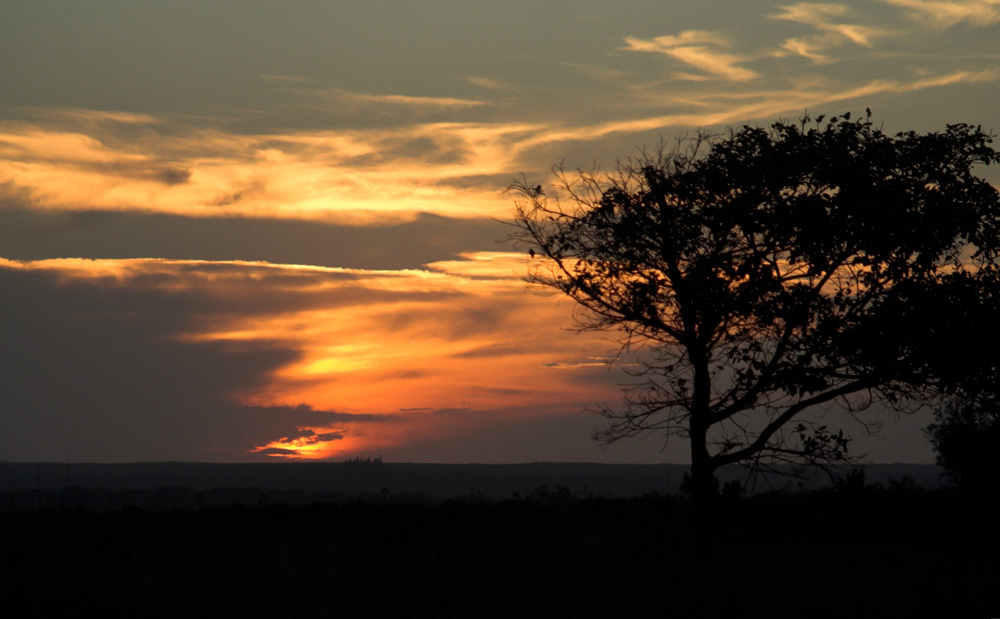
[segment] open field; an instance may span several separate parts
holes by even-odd
[[[626,498],[651,494],[676,495],[689,466],[676,464],[651,465],[571,463],[473,464],[306,462],[242,464],[163,462],[106,464],[4,462],[0,464],[0,510],[38,507],[77,508],[95,512],[132,506],[152,510],[271,503],[307,505],[317,501],[341,503],[357,498],[407,502],[432,502],[445,499],[481,498],[499,500],[527,494],[541,486],[562,486],[576,496]],[[865,468],[868,482],[885,484],[908,477],[924,489],[941,488],[943,480],[941,469],[935,465],[879,464]],[[829,477],[819,472],[804,481],[783,476],[761,477],[752,490],[757,493],[775,489],[812,489],[831,484]],[[744,478],[747,472],[739,466],[719,470],[720,483]]]
[[[471,500],[415,503],[355,499],[341,504],[231,506],[159,511],[130,508],[97,513],[62,507],[0,512],[0,547],[8,570],[0,594],[7,605],[27,604],[37,616],[54,616],[88,607],[135,616],[215,617],[265,613],[344,617],[395,616],[478,617],[496,616],[859,617],[984,617],[999,616],[1000,540],[995,523],[997,500],[968,498],[949,490],[928,491],[898,486],[764,495],[722,501],[706,528],[711,533],[702,544],[695,543],[695,516],[690,502],[658,494],[629,499],[577,498],[563,488],[544,488],[518,500]]]

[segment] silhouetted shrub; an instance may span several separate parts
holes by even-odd
[[[895,493],[899,493],[912,494],[924,492],[924,488],[919,485],[913,478],[904,475],[901,479],[890,478],[888,482],[888,491]]]
[[[374,458],[357,456],[357,457],[345,460],[344,464],[358,467],[362,467],[374,469],[381,469],[383,466],[383,460],[381,456]]]
[[[926,430],[937,454],[936,461],[956,485],[970,491],[990,491],[997,492],[1000,488],[1000,460],[997,456],[997,451],[1000,446],[1000,413],[994,402],[969,401],[953,402],[935,411],[935,421]]]
[[[834,488],[838,493],[851,494],[858,494],[868,491],[881,489],[880,484],[871,484],[867,483],[865,470],[861,468],[854,468],[848,472],[845,476],[833,476],[833,482]]]
[[[546,483],[532,490],[525,498],[529,501],[543,503],[567,503],[575,500],[576,498],[572,492],[566,487],[556,483],[555,488],[550,488]]]

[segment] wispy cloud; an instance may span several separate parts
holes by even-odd
[[[260,74],[258,77],[263,80],[279,82],[287,82],[300,83],[307,82],[309,79],[301,76],[293,75]]]
[[[953,85],[1000,81],[1000,68],[989,68],[977,71],[956,71],[951,73],[925,76],[917,80],[885,79],[872,80],[856,85],[847,85],[827,79],[818,79],[786,88],[766,88],[736,92],[709,92],[688,95],[701,111],[638,118],[570,127],[559,127],[537,132],[517,143],[518,148],[531,149],[546,143],[596,140],[615,134],[628,134],[661,130],[668,127],[708,127],[757,119],[770,119],[777,115],[799,113],[803,110],[883,94],[900,94]]]
[[[860,46],[871,47],[873,39],[890,34],[888,30],[860,24],[836,23],[833,19],[849,13],[849,8],[844,4],[800,3],[795,5],[780,7],[783,11],[773,16],[774,18],[798,22],[812,26],[819,30],[829,32]]]
[[[135,125],[149,124],[154,125],[161,124],[162,120],[152,115],[127,112],[70,108],[43,108],[31,110],[34,116],[42,118],[58,119],[64,121],[68,120],[89,125],[108,122]]]
[[[388,95],[353,93],[340,90],[336,90],[334,95],[340,98],[369,103],[399,105],[404,106],[444,108],[455,107],[475,107],[487,105],[486,101],[448,97],[435,97],[400,95]]]
[[[782,11],[771,18],[796,22],[812,26],[824,34],[786,39],[780,46],[787,52],[807,57],[818,63],[828,63],[832,60],[823,53],[827,49],[849,43],[864,47],[872,47],[875,39],[893,34],[890,30],[873,26],[854,23],[845,23],[838,19],[850,13],[849,7],[843,4],[829,3],[798,3],[800,4],[780,7]]]
[[[523,274],[525,267],[525,259],[522,253],[496,252],[470,252],[461,254],[460,259],[448,261],[439,261],[426,265],[431,270],[463,277],[487,279],[507,280],[518,277],[519,272]]]
[[[696,30],[689,30],[675,36],[660,36],[649,40],[628,36],[624,40],[627,45],[626,50],[633,51],[657,53],[667,55],[717,78],[738,81],[748,81],[759,77],[759,73],[739,65],[749,60],[743,56],[722,51],[728,44],[720,33]]]
[[[787,39],[781,43],[781,52],[777,52],[775,56],[782,56],[788,53],[805,57],[817,64],[828,64],[835,60],[823,52],[830,48],[838,46],[844,41],[840,36],[833,34],[804,37],[796,37]]]
[[[970,26],[986,27],[1000,22],[1000,0],[990,0],[941,1],[933,0],[882,0],[883,2],[908,9],[914,17],[928,22],[939,27],[948,27],[966,21]]]
[[[468,76],[465,80],[476,86],[489,90],[500,92],[513,92],[518,90],[518,87],[504,80],[482,76]]]

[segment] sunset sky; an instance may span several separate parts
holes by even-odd
[[[1000,0],[891,0],[788,4],[766,1],[526,1],[134,0],[5,0],[0,12],[0,461],[253,461],[381,455],[395,462],[685,462],[683,441],[653,436],[600,449],[589,437],[599,418],[581,410],[618,399],[623,373],[604,364],[618,349],[604,335],[572,333],[573,304],[532,290],[522,281],[529,259],[505,242],[513,203],[504,190],[518,174],[546,186],[551,166],[609,168],[618,159],[688,132],[871,108],[886,131],[934,131],[962,121],[1000,132]],[[934,456],[921,431],[930,413],[886,422],[881,438],[857,440],[873,462],[931,462]],[[831,414],[830,423],[858,436],[862,429]],[[1000,186],[1000,171],[987,167],[980,174]]]

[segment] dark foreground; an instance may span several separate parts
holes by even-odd
[[[1000,617],[1000,549],[995,500],[973,499],[949,491],[867,490],[764,496],[722,502],[707,530],[712,532],[703,546],[695,542],[695,518],[689,502],[660,496],[631,499],[575,499],[562,492],[539,492],[523,500],[406,504],[372,501],[341,504],[234,506],[160,512],[130,508],[106,513],[51,509],[0,512],[0,550],[5,568],[0,598],[5,609],[25,609],[16,616],[62,616],[92,607],[106,614],[140,617],[300,616],[309,617],[572,617]]]

